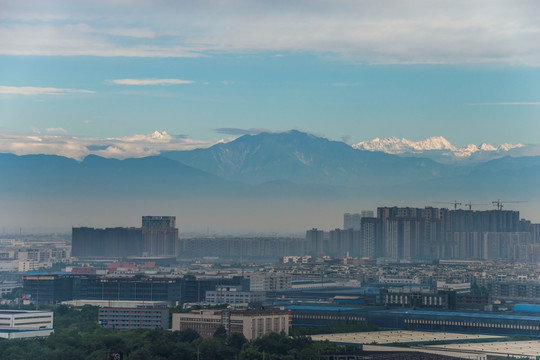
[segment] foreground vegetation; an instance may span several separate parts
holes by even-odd
[[[16,340],[0,340],[0,359],[13,360],[26,359],[59,360],[77,360],[81,359],[104,360],[106,352],[122,352],[125,360],[133,360],[198,359],[204,360],[219,359],[284,359],[315,359],[318,354],[338,350],[337,346],[328,342],[313,342],[310,338],[297,334],[291,337],[274,333],[253,341],[247,341],[242,334],[234,333],[228,338],[223,328],[217,330],[213,338],[203,339],[195,332],[191,330],[178,331],[138,329],[130,330],[102,329],[97,323],[97,307],[85,306],[79,309],[62,305],[54,308],[55,324],[55,333],[47,338]]]

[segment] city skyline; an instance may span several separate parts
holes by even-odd
[[[535,1],[375,1],[246,2],[241,0],[188,2],[182,1],[21,1],[4,0],[0,17],[0,157],[2,162],[0,226],[68,228],[89,223],[96,226],[127,225],[142,214],[172,214],[178,217],[178,228],[192,231],[290,233],[314,226],[339,226],[341,213],[390,204],[419,207],[436,201],[484,203],[498,199],[529,201],[519,206],[525,218],[539,219],[540,89],[539,3]],[[15,158],[10,154],[49,154]]]
[[[0,290],[4,328],[0,329],[0,358],[58,358],[60,353],[75,358],[291,358],[361,358],[540,357],[540,5],[539,0],[217,0],[0,0]]]
[[[536,222],[538,218],[538,156],[505,157],[462,163],[439,163],[431,159],[357,150],[347,144],[296,131],[283,133],[266,133],[238,138],[234,141],[195,151],[171,151],[155,156],[120,160],[88,155],[83,161],[48,155],[17,156],[10,154],[0,154],[0,163],[5,172],[0,179],[0,187],[4,200],[1,210],[2,226],[10,229],[22,227],[68,229],[73,226],[97,226],[134,225],[133,219],[145,214],[175,214],[181,232],[205,234],[271,233],[292,234],[314,226],[329,228],[339,226],[341,213],[391,204],[418,207],[444,202],[451,208],[454,200],[466,206],[470,203],[477,208],[501,199],[505,209],[519,208],[524,217]]]

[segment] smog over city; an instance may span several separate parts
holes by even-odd
[[[47,344],[29,341],[29,356],[16,357],[16,347],[0,341],[0,358],[55,358],[56,340],[70,334],[69,322],[77,323],[79,334],[94,332],[98,342],[73,346],[73,359],[215,358],[330,359],[348,351],[358,356],[393,356],[385,343],[447,345],[436,353],[429,346],[409,358],[421,358],[429,352],[447,357],[458,354],[540,356],[538,351],[523,352],[508,341],[529,341],[531,349],[540,349],[540,50],[540,3],[536,1],[440,0],[276,1],[0,0],[0,289],[12,326],[0,335],[4,339],[46,337]],[[135,329],[139,326],[121,318],[129,308],[130,318],[152,316],[161,321],[140,327],[165,329],[168,333],[133,333],[132,341],[105,328]],[[13,326],[30,314],[10,309],[42,310],[42,323],[15,331]],[[178,342],[161,355],[145,341],[151,338]],[[473,349],[473,342],[507,341],[507,348]],[[277,335],[290,349],[278,354],[265,341]],[[193,310],[217,327],[206,328],[188,316]],[[109,337],[120,336],[124,341],[105,346]],[[366,332],[364,340],[356,339],[356,332]],[[392,330],[384,340],[380,330]],[[344,333],[342,342],[331,336]]]

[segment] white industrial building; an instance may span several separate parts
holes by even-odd
[[[206,291],[206,302],[212,304],[246,305],[250,303],[260,302],[264,302],[266,298],[266,293],[263,291],[244,291],[232,286],[227,287],[219,287],[214,291]]]
[[[0,310],[0,338],[4,338],[8,339],[49,336],[54,331],[53,326],[53,312],[49,311],[35,311],[13,310]]]

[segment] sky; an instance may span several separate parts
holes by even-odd
[[[458,1],[361,1],[332,0],[288,1],[38,1],[0,0],[0,152],[25,153],[49,153],[80,158],[91,152],[110,157],[144,156],[163,150],[203,147],[251,133],[297,129],[353,144],[361,141],[394,136],[418,141],[433,136],[443,136],[457,146],[487,142],[495,145],[505,143],[539,144],[540,124],[540,5],[539,1]]]

